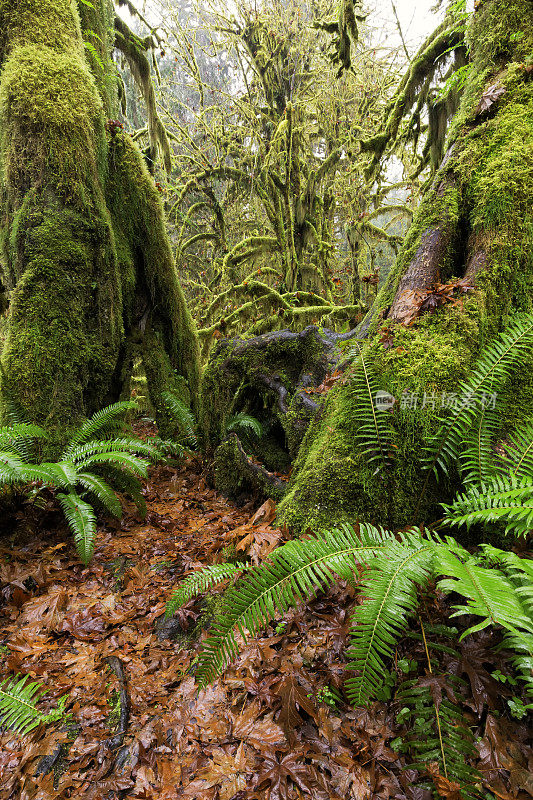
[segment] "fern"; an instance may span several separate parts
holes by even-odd
[[[140,513],[144,517],[147,511],[146,502],[142,494],[142,483],[136,475],[121,468],[119,464],[112,464],[107,463],[98,465],[106,480],[112,483],[116,490],[130,496]]]
[[[16,423],[10,426],[0,428],[0,450],[12,452],[17,455],[23,460],[28,461],[35,457],[35,440],[48,438],[48,434],[41,427],[26,423]]]
[[[67,495],[63,494],[58,494],[58,499],[74,537],[77,551],[80,558],[84,565],[88,564],[94,554],[94,544],[96,533],[96,520],[92,506],[81,499],[76,493],[73,492]]]
[[[390,442],[392,434],[392,429],[389,416],[383,411],[376,407],[375,399],[379,389],[376,379],[370,367],[365,362],[360,345],[356,344],[360,356],[352,376],[352,388],[354,395],[354,413],[358,419],[355,429],[355,439],[359,446],[361,453],[365,457],[368,464],[375,466],[375,472],[379,473],[390,465]]]
[[[99,466],[116,465],[140,477],[147,477],[148,462],[144,459],[135,456],[130,453],[122,451],[109,451],[111,452],[97,453],[83,460],[82,465],[84,470],[90,467]]]
[[[27,682],[27,675],[10,680],[6,679],[0,682],[0,725],[11,729],[20,734],[25,735],[42,723],[53,722],[63,717],[66,696],[60,699],[57,708],[48,714],[44,715],[37,709],[37,704],[46,692],[37,682]]]
[[[122,514],[121,504],[110,481],[119,489],[129,493],[145,514],[146,508],[141,492],[140,477],[146,477],[149,463],[161,456],[160,452],[153,444],[145,442],[132,434],[115,437],[116,431],[126,431],[127,427],[123,419],[124,414],[136,408],[135,402],[120,402],[99,411],[79,428],[65,448],[60,461],[33,464],[24,459],[25,442],[46,437],[46,433],[36,426],[20,422],[0,430],[0,471],[0,485],[23,485],[31,483],[54,490],[59,490],[58,499],[74,537],[77,549],[83,563],[87,564],[93,554],[96,525],[93,508],[88,499],[101,505],[110,513],[119,518]],[[35,495],[40,489],[31,488],[31,494]]]
[[[448,474],[451,468],[458,461],[467,434],[483,406],[484,399],[483,394],[487,392],[496,393],[508,378],[513,368],[517,366],[533,345],[533,313],[516,316],[509,325],[489,347],[485,349],[474,366],[469,379],[460,384],[458,392],[461,399],[456,410],[450,416],[441,414],[438,432],[427,442],[424,468],[429,472],[434,472],[438,478],[439,468],[444,474]]]
[[[415,613],[417,606],[417,587],[425,584],[429,578],[434,545],[413,532],[400,535],[399,541],[391,535],[383,551],[368,561],[369,574],[360,587],[366,601],[355,609],[352,632],[353,644],[348,654],[351,659],[348,669],[356,671],[356,676],[346,681],[348,698],[357,706],[366,706],[381,686],[386,667],[385,660],[392,656],[399,636],[405,630],[409,616]]]
[[[102,454],[113,452],[125,452],[136,455],[140,455],[151,460],[158,458],[160,453],[157,447],[150,443],[145,442],[135,436],[128,438],[120,438],[108,440],[101,440],[91,441],[74,447],[69,453],[69,459],[79,467],[85,466],[87,462],[93,455]]]
[[[235,635],[238,630],[246,640],[248,635],[253,636],[276,615],[276,611],[282,612],[299,600],[305,599],[317,590],[334,582],[337,575],[350,581],[359,565],[381,550],[385,550],[389,542],[389,537],[371,526],[362,524],[357,534],[350,526],[343,526],[330,532],[301,541],[291,541],[274,551],[268,561],[249,571],[234,587],[230,587],[224,595],[221,609],[215,618],[211,636],[205,641],[199,659],[197,677],[202,687],[214,679],[237,654],[238,648]]]
[[[517,431],[509,435],[505,450],[504,462],[508,467],[518,477],[523,477],[528,476],[533,479],[533,420],[530,419],[523,422]]]
[[[184,605],[193,597],[207,590],[231,577],[233,577],[250,568],[246,563],[222,563],[205,567],[190,574],[182,581],[168,602],[167,601],[165,616],[168,618],[172,617],[176,610]]]
[[[502,473],[503,469],[495,458],[494,448],[497,435],[501,425],[501,415],[497,409],[487,409],[482,403],[477,420],[475,418],[472,426],[465,436],[459,457],[459,465],[462,479],[466,485],[474,483],[480,484],[491,479],[496,474]]]
[[[478,773],[470,767],[467,760],[476,754],[472,734],[457,703],[457,696],[464,682],[454,676],[446,675],[447,695],[438,701],[424,681],[419,679],[404,681],[396,695],[396,700],[403,706],[397,718],[407,727],[407,732],[403,735],[400,750],[409,754],[415,760],[406,767],[425,773],[429,763],[437,762],[440,773],[447,779],[458,783],[461,787],[461,797],[465,800],[472,800],[479,796],[474,785],[481,779]]]
[[[260,437],[264,435],[264,429],[259,420],[252,416],[242,412],[230,417],[226,426],[226,433],[241,431],[245,433],[251,431],[255,436]]]
[[[77,482],[85,489],[87,493],[93,497],[112,515],[119,519],[122,515],[122,506],[114,490],[100,477],[90,473],[77,473]]]
[[[533,483],[530,476],[519,480],[512,474],[507,477],[496,476],[491,481],[477,485],[470,485],[465,493],[458,493],[451,504],[441,504],[446,513],[441,523],[451,526],[465,526],[469,528],[476,523],[485,525],[497,523],[505,526],[505,532],[518,536],[527,534],[533,527]]]
[[[97,412],[89,419],[85,421],[71,439],[67,447],[62,455],[62,460],[71,460],[72,454],[76,447],[97,438],[106,438],[111,433],[115,432],[118,428],[123,430],[126,426],[123,420],[124,415],[129,412],[137,409],[137,404],[133,401],[121,401],[106,407]]]
[[[196,449],[198,442],[196,432],[196,421],[194,416],[190,409],[172,392],[167,391],[162,394],[162,398],[169,413],[176,423],[184,440],[191,448]]]

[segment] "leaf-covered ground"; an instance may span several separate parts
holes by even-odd
[[[246,645],[239,660],[211,688],[198,692],[194,677],[194,659],[208,623],[211,601],[190,601],[171,626],[160,625],[166,602],[180,577],[203,564],[244,556],[258,562],[285,537],[275,526],[273,505],[236,507],[209,488],[199,463],[191,459],[179,468],[161,466],[153,470],[145,491],[149,512],[144,522],[130,506],[121,523],[109,520],[100,526],[94,561],[85,570],[77,559],[70,537],[57,516],[21,510],[16,529],[5,528],[0,537],[0,680],[17,672],[30,675],[49,689],[42,708],[53,707],[54,699],[68,693],[69,723],[31,732],[25,739],[0,731],[0,799],[5,800],[46,800],[54,798],[178,800],[184,797],[205,800],[381,800],[429,800],[428,775],[432,773],[441,797],[458,800],[457,786],[429,763],[427,771],[410,769],[402,747],[412,734],[416,719],[406,724],[401,702],[375,702],[369,710],[353,709],[335,699],[335,690],[341,690],[350,605],[357,601],[353,589],[344,585],[275,620],[259,639]],[[473,761],[484,778],[477,786],[478,796],[525,800],[533,796],[533,754],[527,720],[512,719],[508,701],[516,690],[502,679],[508,672],[505,654],[493,655],[490,634],[483,633],[457,644],[430,632],[430,646],[443,644],[450,652],[438,650],[442,674],[429,673],[420,625],[413,623],[413,637],[402,642],[387,681],[389,695],[405,673],[426,683],[436,701],[449,689],[444,673],[461,675],[466,683],[458,701],[475,737],[478,754]],[[447,621],[449,607],[429,593],[423,607],[424,632]],[[130,714],[120,718],[120,691],[127,693]],[[122,685],[111,667],[118,664],[126,681]]]

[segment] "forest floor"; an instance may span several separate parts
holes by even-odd
[[[199,692],[194,679],[194,661],[206,626],[206,600],[190,601],[178,615],[178,635],[158,622],[179,579],[193,569],[237,555],[260,561],[287,536],[275,526],[275,508],[271,502],[238,508],[210,489],[199,461],[192,458],[179,467],[154,467],[144,490],[149,512],[145,520],[128,504],[122,521],[104,521],[99,528],[95,557],[86,569],[80,564],[66,528],[52,515],[46,528],[25,509],[19,515],[17,530],[0,536],[0,680],[15,673],[26,673],[49,689],[41,707],[52,707],[56,699],[68,693],[69,722],[35,730],[24,738],[0,731],[0,800],[47,800],[54,798],[176,800],[183,797],[204,800],[429,800],[433,794],[424,786],[431,771],[441,797],[459,800],[458,788],[429,763],[427,772],[406,768],[409,758],[390,747],[410,735],[394,702],[375,702],[368,710],[354,709],[335,699],[334,690],[342,687],[350,610],[356,595],[346,583],[279,617],[255,640],[243,647],[240,658],[214,684]],[[493,655],[489,634],[483,632],[449,648],[442,668],[466,679],[460,707],[476,737],[477,750],[472,762],[484,776],[477,786],[476,796],[524,800],[533,797],[533,750],[526,720],[512,720],[506,700],[513,692],[491,674],[506,673],[505,654]],[[406,659],[435,693],[447,691],[443,677],[429,675],[424,644],[414,625],[413,637],[402,642],[387,682],[389,695]],[[422,616],[427,629],[446,622],[450,607],[433,594],[426,599]],[[121,689],[124,702],[122,720],[119,716]]]

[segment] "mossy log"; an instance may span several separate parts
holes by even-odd
[[[57,431],[58,440],[68,434],[68,427],[121,396],[127,386],[135,353],[144,356],[152,402],[159,409],[161,391],[172,388],[198,402],[199,360],[195,330],[180,287],[166,233],[161,200],[138,147],[109,117],[118,114],[117,80],[112,60],[114,10],[110,0],[76,4],[68,0],[0,0],[0,264],[2,282],[8,292],[9,308],[1,328],[2,398],[15,401],[29,418]]]
[[[294,465],[292,479],[280,507],[280,518],[296,530],[329,528],[338,521],[363,519],[387,526],[403,526],[418,521],[438,517],[438,502],[447,499],[444,484],[432,485],[421,499],[425,478],[420,467],[421,447],[436,427],[436,417],[445,394],[455,393],[461,380],[467,378],[480,349],[500,332],[512,310],[531,310],[533,303],[533,228],[530,215],[533,203],[533,81],[529,58],[533,48],[533,6],[529,0],[483,0],[474,14],[468,33],[472,61],[461,105],[449,132],[446,156],[414,219],[395,266],[358,332],[366,362],[371,365],[382,387],[398,400],[409,398],[409,403],[397,403],[391,416],[395,432],[395,459],[389,474],[378,476],[362,454],[356,438],[358,420],[352,382],[337,386],[329,393],[323,412],[310,426]],[[503,428],[509,429],[533,402],[533,357],[530,366],[515,377],[500,399]],[[420,299],[437,284],[456,280],[472,287],[456,302],[433,308],[433,313],[419,313]]]
[[[216,483],[221,492],[234,496],[253,491],[280,499],[287,485],[276,473],[286,473],[298,451],[308,427],[321,406],[307,390],[319,387],[339,356],[338,342],[344,337],[311,325],[300,332],[278,331],[247,339],[234,339],[221,341],[211,357],[204,376],[202,388],[202,430],[207,452],[214,455]],[[227,426],[239,412],[254,416],[262,424],[263,436],[226,434]]]

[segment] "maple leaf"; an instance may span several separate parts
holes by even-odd
[[[293,672],[284,676],[280,681],[275,690],[281,699],[282,703],[281,709],[278,716],[278,721],[291,744],[295,741],[295,731],[298,726],[302,724],[303,720],[299,712],[299,708],[318,721],[318,709],[313,700],[306,691],[300,684],[297,677]]]
[[[289,754],[282,756],[280,760],[270,755],[265,756],[261,770],[254,780],[254,788],[260,788],[263,784],[268,783],[267,800],[288,800],[289,794],[289,778],[301,790],[316,800],[329,800],[330,795],[322,779],[314,766],[306,764],[301,754],[292,750]]]
[[[490,649],[494,644],[494,637],[491,632],[483,631],[475,636],[469,636],[460,643],[460,658],[450,655],[446,660],[446,670],[450,673],[459,677],[466,675],[469,680],[476,713],[481,714],[485,705],[494,708],[500,696],[509,694],[509,690],[496,681],[488,671],[485,665],[494,661],[495,655]]]
[[[279,681],[279,675],[271,675],[265,677],[259,682],[250,678],[245,679],[244,684],[246,691],[257,698],[261,704],[265,705],[271,708],[280,703],[280,697],[272,690],[271,686]]]
[[[242,741],[234,755],[230,755],[220,748],[213,750],[212,759],[208,766],[199,773],[198,780],[192,783],[197,784],[193,789],[200,788],[199,781],[203,782],[202,788],[210,789],[218,785],[219,800],[229,800],[246,787],[249,777],[253,771],[253,764],[248,762]],[[185,791],[190,796],[191,784]],[[195,797],[204,797],[203,793],[199,793]]]
[[[236,718],[233,724],[233,736],[238,739],[244,739],[256,749],[261,750],[266,746],[282,745],[286,743],[285,735],[280,726],[273,722],[272,713],[261,719],[259,719],[261,712],[260,704],[256,701],[249,704],[240,716]]]
[[[91,610],[82,608],[65,617],[60,630],[71,633],[78,640],[89,642],[99,641],[104,638],[106,631],[107,625],[101,614],[96,608],[91,614]]]
[[[488,87],[485,91],[476,109],[476,116],[477,116],[489,110],[497,101],[501,97],[506,93],[506,89],[499,83],[495,83]]]
[[[446,800],[462,800],[463,795],[462,793],[460,784],[454,781],[451,781],[440,774],[439,767],[437,762],[432,762],[427,765],[427,771],[431,776],[438,794],[438,795]]]

